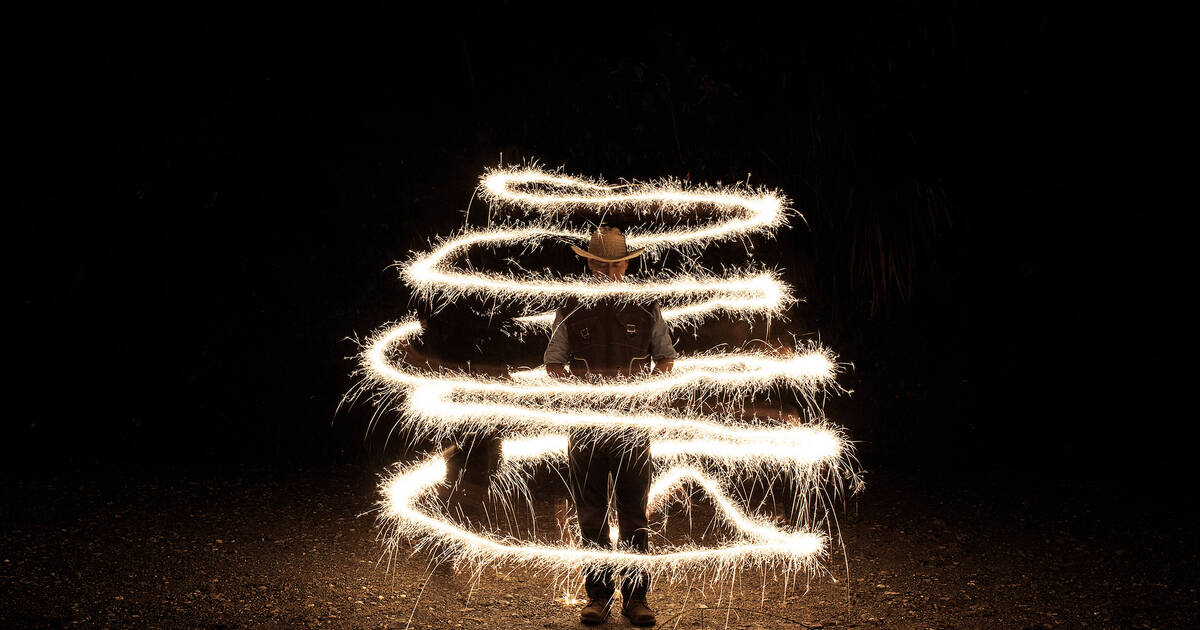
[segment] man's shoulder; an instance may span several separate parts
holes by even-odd
[[[659,301],[653,301],[648,303],[641,305],[643,309],[653,317],[658,317],[661,313],[662,310]]]
[[[579,301],[577,298],[571,297],[561,304],[556,310],[559,315],[564,317],[579,308]]]

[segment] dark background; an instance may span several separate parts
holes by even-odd
[[[5,418],[6,467],[18,476],[75,470],[134,475],[357,463],[381,467],[389,461],[381,432],[366,436],[370,407],[336,411],[340,397],[354,385],[354,341],[414,308],[391,263],[460,227],[478,177],[486,167],[531,161],[609,180],[672,177],[705,183],[745,181],[783,191],[806,218],[764,245],[760,259],[782,268],[805,302],[793,309],[790,331],[819,337],[854,366],[841,380],[856,393],[829,405],[830,417],[848,428],[871,475],[898,468],[935,476],[1151,487],[1127,472],[1150,469],[1165,481],[1177,463],[1161,454],[1162,428],[1119,403],[1143,377],[1108,353],[1137,339],[1119,317],[1133,282],[1121,257],[1139,238],[1105,226],[1108,217],[1145,199],[1156,88],[1133,46],[1113,45],[1088,16],[954,4],[801,14],[743,23],[714,15],[704,28],[644,26],[632,14],[573,31],[502,25],[503,3],[491,14],[429,18],[386,9],[331,16],[173,14],[120,16],[42,44],[21,72],[23,190],[10,236],[18,261],[9,271],[20,317],[11,333],[21,373],[14,412]],[[536,364],[541,348],[518,347],[488,328],[467,304],[443,312],[455,335],[431,331],[431,344],[450,358]],[[1150,37],[1129,22],[1121,27],[1126,40]],[[481,222],[483,205],[476,200],[469,219]]]

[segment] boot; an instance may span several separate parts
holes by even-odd
[[[582,610],[580,616],[580,621],[585,624],[592,625],[603,623],[609,616],[611,599],[589,599],[588,603]]]
[[[623,601],[623,613],[630,621],[634,626],[653,626],[656,622],[656,617],[654,611],[650,609],[644,597],[637,597]]]

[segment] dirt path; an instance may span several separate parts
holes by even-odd
[[[375,471],[342,467],[273,477],[260,473],[224,480],[73,480],[11,482],[7,487],[0,575],[0,627],[280,627],[551,628],[577,626],[577,608],[556,600],[564,589],[550,578],[518,572],[485,572],[477,581],[444,565],[431,568],[423,555],[399,557],[390,566],[382,556],[370,510],[375,500]],[[934,485],[898,474],[874,473],[866,492],[838,513],[850,563],[833,566],[836,582],[826,577],[788,588],[769,576],[743,574],[735,585],[659,584],[650,598],[666,628],[889,627],[1186,627],[1198,620],[1196,543],[1182,521],[1112,522],[1066,490],[1031,498],[996,487]],[[605,627],[628,627],[623,618],[614,617]]]

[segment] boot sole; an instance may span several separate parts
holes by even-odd
[[[645,622],[640,623],[635,621],[632,617],[627,614],[622,614],[629,620],[632,625],[639,627],[650,627],[656,625],[657,621],[656,618]]]

